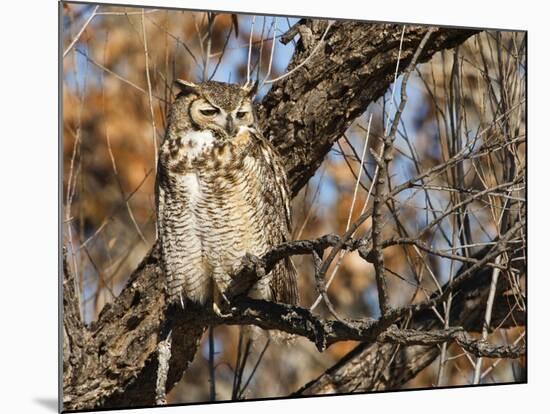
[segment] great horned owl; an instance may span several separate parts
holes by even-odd
[[[199,84],[178,80],[177,84],[181,90],[171,108],[165,139],[159,153],[157,181],[157,225],[166,277],[169,302],[190,300],[202,304],[210,303],[218,310],[225,291],[246,253],[260,256],[271,248],[289,240],[291,223],[288,187],[284,170],[276,150],[262,135],[256,125],[252,99],[256,87],[221,83],[212,81]],[[278,263],[270,273],[256,283],[249,293],[250,297],[294,304],[298,301],[296,275],[290,259]]]

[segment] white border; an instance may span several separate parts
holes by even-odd
[[[1,174],[1,232],[2,247],[0,301],[2,308],[1,340],[2,412],[52,413],[57,393],[57,55],[57,2],[53,0],[13,0],[2,5],[1,42],[2,115]],[[547,206],[549,151],[546,129],[548,105],[543,99],[548,97],[549,51],[546,19],[550,15],[541,6],[526,2],[463,0],[459,2],[394,0],[385,2],[375,1],[340,0],[333,2],[282,0],[262,3],[256,0],[223,1],[219,0],[142,0],[136,3],[145,5],[216,9],[283,14],[307,15],[467,26],[480,26],[529,30],[529,302],[529,385],[391,393],[373,395],[166,408],[161,410],[126,410],[127,413],[217,412],[232,413],[278,413],[282,410],[318,412],[338,412],[356,409],[371,412],[392,412],[402,409],[407,413],[461,413],[489,408],[494,412],[517,412],[542,403],[548,380],[548,329],[546,320],[550,278],[547,271],[548,241],[543,238],[548,226]]]

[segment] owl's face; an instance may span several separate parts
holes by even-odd
[[[200,84],[194,84],[186,81],[178,80],[177,83],[184,95],[189,96],[188,105],[188,114],[195,127],[200,130],[211,130],[226,138],[234,137],[242,126],[251,126],[254,122],[252,99],[256,90],[255,85],[245,86],[215,82],[207,82]]]

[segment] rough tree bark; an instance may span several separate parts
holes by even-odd
[[[293,195],[297,194],[315,172],[334,143],[366,108],[386,91],[392,82],[397,61],[402,25],[372,24],[342,21],[335,22],[327,33],[323,45],[308,59],[327,26],[323,21],[301,21],[286,37],[286,42],[297,34],[301,35],[288,70],[295,68],[308,57],[307,62],[289,76],[276,83],[258,108],[259,120],[264,133],[275,145],[284,159]],[[154,405],[155,397],[157,344],[172,330],[172,354],[167,384],[167,392],[179,380],[193,358],[205,327],[205,320],[188,317],[168,307],[165,302],[163,276],[156,243],[130,277],[126,287],[115,301],[104,308],[95,323],[85,328],[80,318],[74,283],[68,271],[64,269],[63,295],[64,313],[63,403],[66,410]],[[459,45],[476,31],[441,28],[433,33],[419,60],[424,63],[436,52]],[[420,26],[406,26],[399,71],[406,67],[427,28]],[[353,368],[351,362],[376,354],[377,345],[367,344],[354,351],[340,363]],[[307,387],[300,393],[325,392],[322,376],[316,383]],[[332,372],[324,374],[333,383],[337,366]],[[367,385],[360,385],[359,389],[368,389]],[[195,312],[190,308],[188,316]]]

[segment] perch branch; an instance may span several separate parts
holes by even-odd
[[[244,297],[239,297],[232,302],[230,312],[221,317],[213,311],[198,309],[196,314],[179,310],[181,319],[200,319],[202,323],[212,325],[255,325],[267,330],[278,330],[307,338],[313,342],[321,352],[336,342],[352,340],[371,343],[375,342],[408,345],[434,345],[455,341],[466,350],[474,355],[495,358],[517,358],[525,353],[525,346],[521,344],[508,346],[494,346],[484,340],[478,340],[472,337],[461,327],[423,331],[415,329],[400,329],[383,318],[376,320],[369,318],[358,320],[324,320],[314,315],[306,309],[300,307]]]

